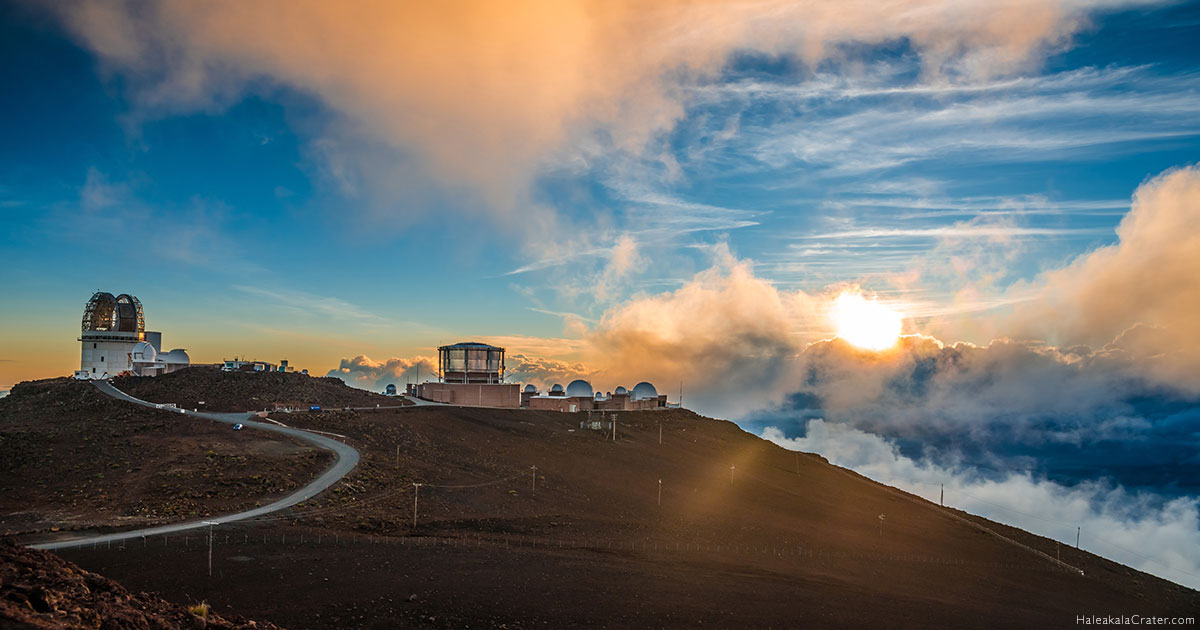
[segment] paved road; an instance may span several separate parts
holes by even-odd
[[[253,518],[281,510],[314,497],[340,480],[356,466],[360,457],[357,450],[343,443],[327,437],[298,429],[249,420],[254,414],[196,412],[184,410],[184,415],[230,424],[244,423],[244,428],[278,433],[297,438],[334,453],[337,459],[331,466],[312,482],[286,497],[267,505],[243,512],[193,521],[108,534],[83,537],[29,545],[39,549],[55,549],[133,539],[206,527],[211,523],[222,524]],[[120,391],[106,381],[94,381],[95,386],[103,392],[113,397],[148,407],[155,407],[154,404],[134,398]]]

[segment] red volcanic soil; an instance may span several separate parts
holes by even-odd
[[[196,608],[194,612],[182,605],[170,603],[156,596],[144,593],[132,594],[112,580],[88,571],[47,552],[18,547],[7,541],[0,540],[0,627],[57,630],[96,628],[113,629],[136,628],[208,628],[222,630],[247,629],[271,630],[278,627],[273,624],[256,622],[234,617],[226,618],[210,610]]]
[[[120,547],[63,551],[64,555],[138,589],[153,589],[178,602],[202,597],[218,607],[297,628],[486,627],[865,627],[1075,627],[1078,615],[1196,616],[1200,593],[1074,549],[1062,549],[1062,565],[1030,548],[1054,549],[1053,541],[944,508],[831,465],[817,455],[792,453],[722,422],[679,410],[619,413],[616,442],[604,432],[579,428],[587,414],[438,407],[415,408],[274,415],[287,424],[344,434],[364,455],[360,466],[332,490],[281,517],[219,528],[213,578],[208,577],[201,535],[177,536]],[[421,483],[417,527],[413,527],[413,483]]]
[[[17,384],[9,396],[0,400],[0,532],[7,536],[104,527],[123,527],[175,521],[250,508],[304,485],[328,466],[333,456],[302,441],[274,434],[234,430],[228,425],[134,405],[107,397],[90,384],[65,378]]]
[[[298,373],[262,372],[226,372],[214,367],[198,366],[155,377],[126,376],[113,379],[113,385],[133,397],[156,403],[174,403],[183,408],[222,412],[254,411],[287,407],[307,410],[312,404],[328,408],[361,407],[388,407],[412,404],[402,398],[395,398],[346,386],[339,378],[312,377]]]

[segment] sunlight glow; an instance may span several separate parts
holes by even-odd
[[[837,336],[858,347],[876,351],[888,349],[898,342],[901,332],[902,314],[879,302],[874,298],[866,299],[859,290],[842,292],[833,302],[829,315],[837,330]]]

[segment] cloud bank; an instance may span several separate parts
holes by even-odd
[[[1118,242],[1078,258],[1065,268],[1047,273],[1034,300],[1016,312],[1016,328],[1032,335],[1044,335],[1058,343],[1102,343],[1109,352],[1138,359],[1155,378],[1195,393],[1200,393],[1200,278],[1200,229],[1200,170],[1195,165],[1162,173],[1137,188],[1130,211],[1117,228]]]
[[[338,368],[329,371],[325,376],[339,378],[348,385],[372,391],[383,392],[388,384],[395,384],[398,391],[404,391],[406,384],[421,382],[437,375],[437,360],[429,357],[415,357],[408,359],[392,357],[384,361],[374,360],[364,355],[360,355],[351,359],[342,359]]]

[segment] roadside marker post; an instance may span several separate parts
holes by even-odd
[[[213,540],[213,527],[218,523],[214,521],[205,521],[205,524],[209,525],[209,534],[208,557],[208,574],[210,578],[212,575],[212,562]]]
[[[422,483],[413,482],[414,490],[413,518],[413,528],[415,529],[417,525],[417,517],[418,499],[419,487],[423,485]]]

